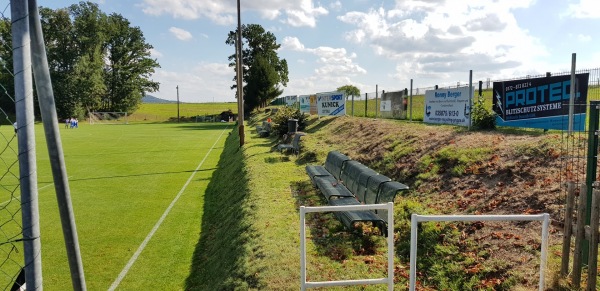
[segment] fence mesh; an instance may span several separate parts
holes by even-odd
[[[13,88],[0,84],[0,214],[0,289],[10,289],[17,280],[19,274],[24,265],[23,246],[22,242],[23,236],[21,208],[18,154],[18,146],[15,127],[13,125],[16,120],[15,113],[15,101]],[[10,36],[10,0],[0,0],[0,50],[0,77],[4,81],[3,84],[12,84],[14,80],[12,69],[12,60],[10,54],[12,50],[10,39],[6,36]]]
[[[390,88],[374,92],[364,93],[359,96],[348,97],[347,105],[347,115],[359,117],[374,117],[400,119],[419,120],[423,120],[424,114],[424,96],[426,91],[436,89],[435,85],[430,87],[421,87],[412,89],[412,97],[411,99],[410,88]],[[559,72],[536,75],[529,75],[516,78],[492,80],[489,77],[481,80],[473,80],[473,85],[475,88],[475,99],[478,95],[479,81],[482,81],[482,96],[486,102],[487,108],[492,109],[492,91],[493,83],[497,82],[531,78],[538,78],[545,77],[549,75],[553,76],[570,75],[570,71]],[[404,94],[407,100],[406,114],[396,115],[382,114],[381,109],[382,96],[388,92],[401,92],[406,89],[409,94]],[[584,69],[576,70],[576,74],[589,73],[588,92],[588,101],[595,100],[600,100],[600,68],[594,69]],[[438,86],[437,89],[464,87],[469,85],[469,83],[460,81],[450,85]]]

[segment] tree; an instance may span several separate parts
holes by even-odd
[[[257,56],[254,60],[250,67],[247,79],[247,84],[244,90],[244,96],[254,98],[245,98],[245,102],[247,108],[252,108],[263,107],[269,101],[274,99],[283,93],[279,87],[273,85],[273,80],[277,79],[277,73],[274,67],[266,59],[261,56]]]
[[[277,97],[281,95],[283,91],[279,86],[287,86],[287,82],[289,82],[287,60],[278,58],[277,51],[280,47],[273,33],[265,31],[263,27],[257,24],[242,25],[242,37],[245,41],[242,60],[242,76],[243,80],[246,84],[243,89],[244,95],[245,110],[250,111],[256,108],[264,106]],[[236,42],[236,31],[230,31],[225,44],[235,46]],[[237,68],[237,61],[235,53],[228,57],[230,62],[229,67]],[[234,84],[230,89],[236,89],[237,74],[233,77]]]
[[[157,91],[160,85],[150,79],[151,75],[159,65],[156,60],[150,58],[151,45],[147,44],[139,27],[132,27],[129,21],[120,15],[116,14],[107,15],[99,9],[98,4],[91,2],[81,2],[65,8],[53,10],[48,8],[40,8],[41,21],[58,117],[84,117],[87,111],[125,111],[131,113],[138,107],[145,93]],[[0,86],[7,89],[7,94],[0,94],[0,103],[5,108],[14,107],[14,102],[10,98],[13,86],[12,82],[12,59],[10,27],[10,20],[0,18],[0,64],[7,68],[0,70]]]
[[[98,4],[90,2],[80,2],[69,7],[69,11],[73,17],[73,29],[71,34],[74,45],[74,49],[77,57],[76,62],[71,75],[69,79],[72,87],[70,98],[74,100],[71,110],[73,113],[71,116],[83,117],[88,111],[96,111],[102,97],[107,94],[105,85],[102,81],[102,76],[104,68],[104,54],[107,38],[107,15],[99,9]]]
[[[360,90],[356,87],[352,85],[345,85],[340,87],[339,88],[338,86],[337,91],[344,92],[347,98],[351,96],[360,96]]]
[[[15,111],[14,92],[14,79],[12,75],[13,71],[13,61],[12,54],[13,56],[12,48],[10,19],[2,17],[0,20],[0,110],[0,124],[6,123],[8,122],[6,114],[12,115]]]
[[[112,14],[108,17],[107,30],[106,55],[105,82],[107,93],[101,105],[101,110],[106,111],[117,111],[132,112],[139,107],[142,98],[146,92],[153,92],[157,91],[160,83],[149,80],[155,69],[160,66],[154,59],[150,58],[150,51],[153,47],[146,42],[140,27],[131,27],[130,22],[122,16],[118,14]]]
[[[76,86],[73,81],[74,75],[79,53],[74,38],[74,27],[70,15],[69,10],[65,8],[61,9],[53,10],[49,8],[40,8],[40,16],[46,49],[47,57],[52,83],[56,105],[57,115],[63,117],[80,116],[74,112],[78,104],[77,97],[79,94],[75,92]]]

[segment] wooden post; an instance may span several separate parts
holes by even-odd
[[[595,182],[593,192],[591,209],[591,213],[590,230],[591,230],[590,247],[588,261],[588,280],[586,290],[596,290],[597,272],[598,244],[599,239],[598,235],[598,231],[600,214],[600,190],[597,189],[598,183],[599,182]]]
[[[579,289],[581,280],[582,259],[583,249],[583,243],[585,239],[585,227],[586,207],[587,201],[586,197],[587,191],[587,185],[582,183],[581,187],[578,201],[577,216],[576,228],[575,247],[574,254],[573,267],[572,280],[574,289]]]
[[[575,182],[571,181],[567,183],[567,196],[565,216],[564,224],[563,237],[562,259],[561,264],[561,277],[566,277],[568,273],[570,253],[571,239],[572,234],[573,230],[572,226],[573,222],[573,216],[575,196]]]

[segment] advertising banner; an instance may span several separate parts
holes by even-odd
[[[470,116],[469,87],[461,87],[457,88],[430,90],[426,91],[425,96],[425,110],[424,121],[425,123],[448,124],[454,125],[469,126]]]
[[[317,107],[319,116],[341,116],[345,115],[345,97],[343,92],[330,92],[326,93],[317,93]]]
[[[317,105],[317,96],[315,95],[311,95],[309,96],[310,108],[310,114],[312,115],[316,115],[318,114]]]
[[[397,91],[393,92],[383,92],[381,95],[381,99],[379,109],[381,118],[389,118],[400,119],[405,118],[405,111],[404,102],[406,101],[406,97],[403,91]]]
[[[306,95],[300,95],[299,98],[300,108],[300,112],[303,113],[310,114],[310,97],[312,96]]]
[[[286,106],[290,106],[288,107],[294,106],[294,105],[297,101],[297,95],[293,95],[289,96],[285,96],[285,100]]]
[[[571,76],[567,75],[497,82],[493,83],[493,110],[497,114],[496,125],[505,126],[567,130],[568,126],[569,103],[571,86]],[[576,74],[573,129],[579,131],[585,130],[586,109],[589,73]]]
[[[392,110],[392,101],[390,100],[382,100],[380,103],[380,112],[391,112]]]

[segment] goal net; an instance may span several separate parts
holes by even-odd
[[[90,124],[128,124],[128,116],[127,112],[89,112],[89,116],[88,118]]]

